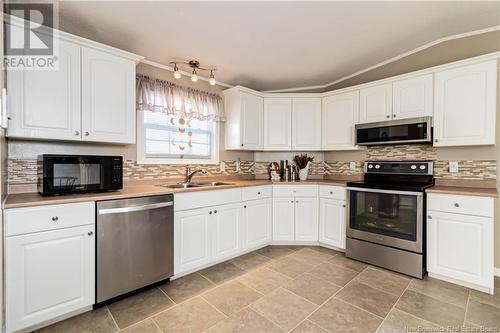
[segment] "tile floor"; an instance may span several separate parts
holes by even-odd
[[[40,333],[64,332],[79,333],[136,332],[147,333],[176,332],[247,332],[251,333],[268,332],[405,332],[422,330],[439,332],[443,327],[452,332],[459,332],[461,327],[468,332],[485,332],[484,328],[491,328],[494,333],[500,329],[500,279],[496,278],[496,295],[492,296],[442,281],[427,278],[421,281],[345,258],[343,253],[320,247],[269,246],[264,248],[181,278],[159,287],[39,330]]]

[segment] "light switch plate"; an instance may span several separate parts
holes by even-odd
[[[350,162],[349,164],[349,168],[352,172],[353,171],[356,169],[356,162]]]
[[[459,172],[459,168],[458,161],[450,161],[449,164],[449,172],[452,173],[457,173]]]
[[[221,161],[220,164],[220,172],[225,172],[226,166],[225,162],[223,161]]]

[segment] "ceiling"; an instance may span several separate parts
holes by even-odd
[[[95,1],[64,1],[59,3],[60,20],[59,25],[62,30],[145,56],[148,60],[168,65],[172,58],[197,59],[203,64],[218,66],[216,74],[217,80],[233,85],[239,84],[258,90],[269,90],[308,86],[321,85],[334,81],[444,37],[500,25],[500,1],[482,2],[300,2],[239,2]]]

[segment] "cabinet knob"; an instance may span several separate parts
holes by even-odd
[[[217,210],[215,210],[214,212],[216,215],[217,211]]]
[[[429,220],[433,218],[432,217],[431,215],[427,215],[429,216],[427,217]]]
[[[89,136],[89,132],[87,130],[85,133],[85,136]]]
[[[91,232],[88,232],[88,236],[92,236],[93,235],[93,231],[89,231]]]
[[[391,117],[388,115],[386,115],[386,118],[389,119]]]
[[[434,139],[434,142],[438,142],[438,139]]]
[[[460,206],[459,203],[454,203],[455,208],[456,207],[459,207]]]
[[[298,199],[297,201],[294,202],[297,203],[298,203]]]
[[[53,218],[52,216],[52,221],[55,222],[57,222],[59,218],[57,217],[59,216],[54,216]]]
[[[81,133],[77,130],[76,132],[75,130],[75,136],[79,136],[80,134]]]
[[[210,216],[213,212],[211,211],[209,212]]]
[[[294,203],[293,199],[291,202],[292,203]]]
[[[247,206],[245,205],[242,207],[247,208]]]
[[[345,208],[347,206],[344,204],[341,206]]]
[[[393,118],[396,118],[396,115],[394,113]]]
[[[332,195],[333,195],[333,191],[328,192]]]
[[[256,193],[259,195],[262,193],[260,192]]]
[[[245,146],[243,145],[245,144],[241,144],[241,147]]]

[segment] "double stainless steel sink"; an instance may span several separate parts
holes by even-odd
[[[234,185],[230,183],[220,182],[191,182],[189,183],[166,184],[162,185],[159,186],[176,189],[179,188],[186,188],[207,187],[214,187],[226,185]]]

